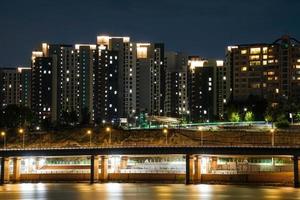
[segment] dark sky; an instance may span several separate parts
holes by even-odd
[[[230,44],[260,42],[272,42],[283,34],[289,34],[300,40],[300,0],[0,0],[0,67],[12,67],[18,65],[29,65],[31,52],[35,48],[42,42],[57,43],[95,43],[96,35],[103,33],[113,35],[128,35],[135,41],[151,41],[164,42],[168,50],[182,51],[210,58],[223,58],[225,46]]]

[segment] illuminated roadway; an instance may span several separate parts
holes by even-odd
[[[81,147],[59,148],[36,148],[14,149],[0,149],[0,157],[11,157],[34,156],[64,156],[87,155],[145,155],[168,154],[201,154],[224,155],[285,155],[300,156],[300,146],[235,146],[116,146],[112,147]]]

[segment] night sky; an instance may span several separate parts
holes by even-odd
[[[284,34],[289,34],[300,40],[300,0],[294,0],[166,0],[37,0],[1,0],[0,5],[0,67],[11,67],[30,64],[31,51],[37,47],[41,42],[73,44],[74,43],[95,43],[97,34],[106,34],[120,36],[130,36],[132,40],[140,42],[150,41],[164,42],[167,50],[181,51],[202,56],[208,58],[223,58],[225,46],[233,44],[260,42],[272,42]]]

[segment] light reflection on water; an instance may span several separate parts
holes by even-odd
[[[257,200],[262,199],[268,199],[272,200],[281,199],[287,199],[291,200],[300,199],[300,189],[296,189],[288,187],[266,187],[246,186],[224,185],[207,185],[203,184],[197,185],[169,184],[121,184],[117,183],[97,184],[92,185],[80,183],[70,184],[61,184],[57,183],[47,184],[39,183],[37,184],[8,184],[0,187],[0,200],[13,200],[20,199],[33,200],[37,199],[42,200],[50,199],[57,200],[81,200],[86,199],[91,200],[95,199],[104,200],[130,200],[134,199],[139,200],[157,199],[161,200],[182,199],[186,200],[193,199],[205,199],[209,200],[228,199],[253,199]]]

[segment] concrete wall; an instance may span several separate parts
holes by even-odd
[[[270,184],[279,183],[284,185],[287,184],[293,184],[293,172],[266,172],[268,173],[247,174],[234,174],[230,175],[220,174],[202,174],[201,179],[202,183],[258,183],[262,184],[266,183],[272,183]]]
[[[111,181],[120,181],[124,182],[141,181],[149,182],[153,181],[178,182],[184,182],[185,178],[185,175],[183,174],[153,174],[147,173],[143,174],[131,173],[112,173],[108,175],[108,179]]]
[[[286,185],[293,184],[293,172],[269,172],[271,173],[247,174],[234,174],[230,175],[220,174],[201,174],[201,180],[195,180],[196,183],[248,183],[269,184],[277,184]],[[155,182],[155,181],[176,183],[178,182],[183,183],[185,179],[185,174],[138,174],[130,173],[132,174],[124,173],[109,173],[108,176],[108,181],[129,182]],[[89,181],[90,177],[90,174],[21,174],[21,181],[25,182],[46,181],[52,182],[67,181]]]
[[[90,174],[66,174],[63,173],[59,174],[21,174],[20,181],[29,182],[34,182],[43,181],[48,182],[71,181],[89,181],[90,179]]]

